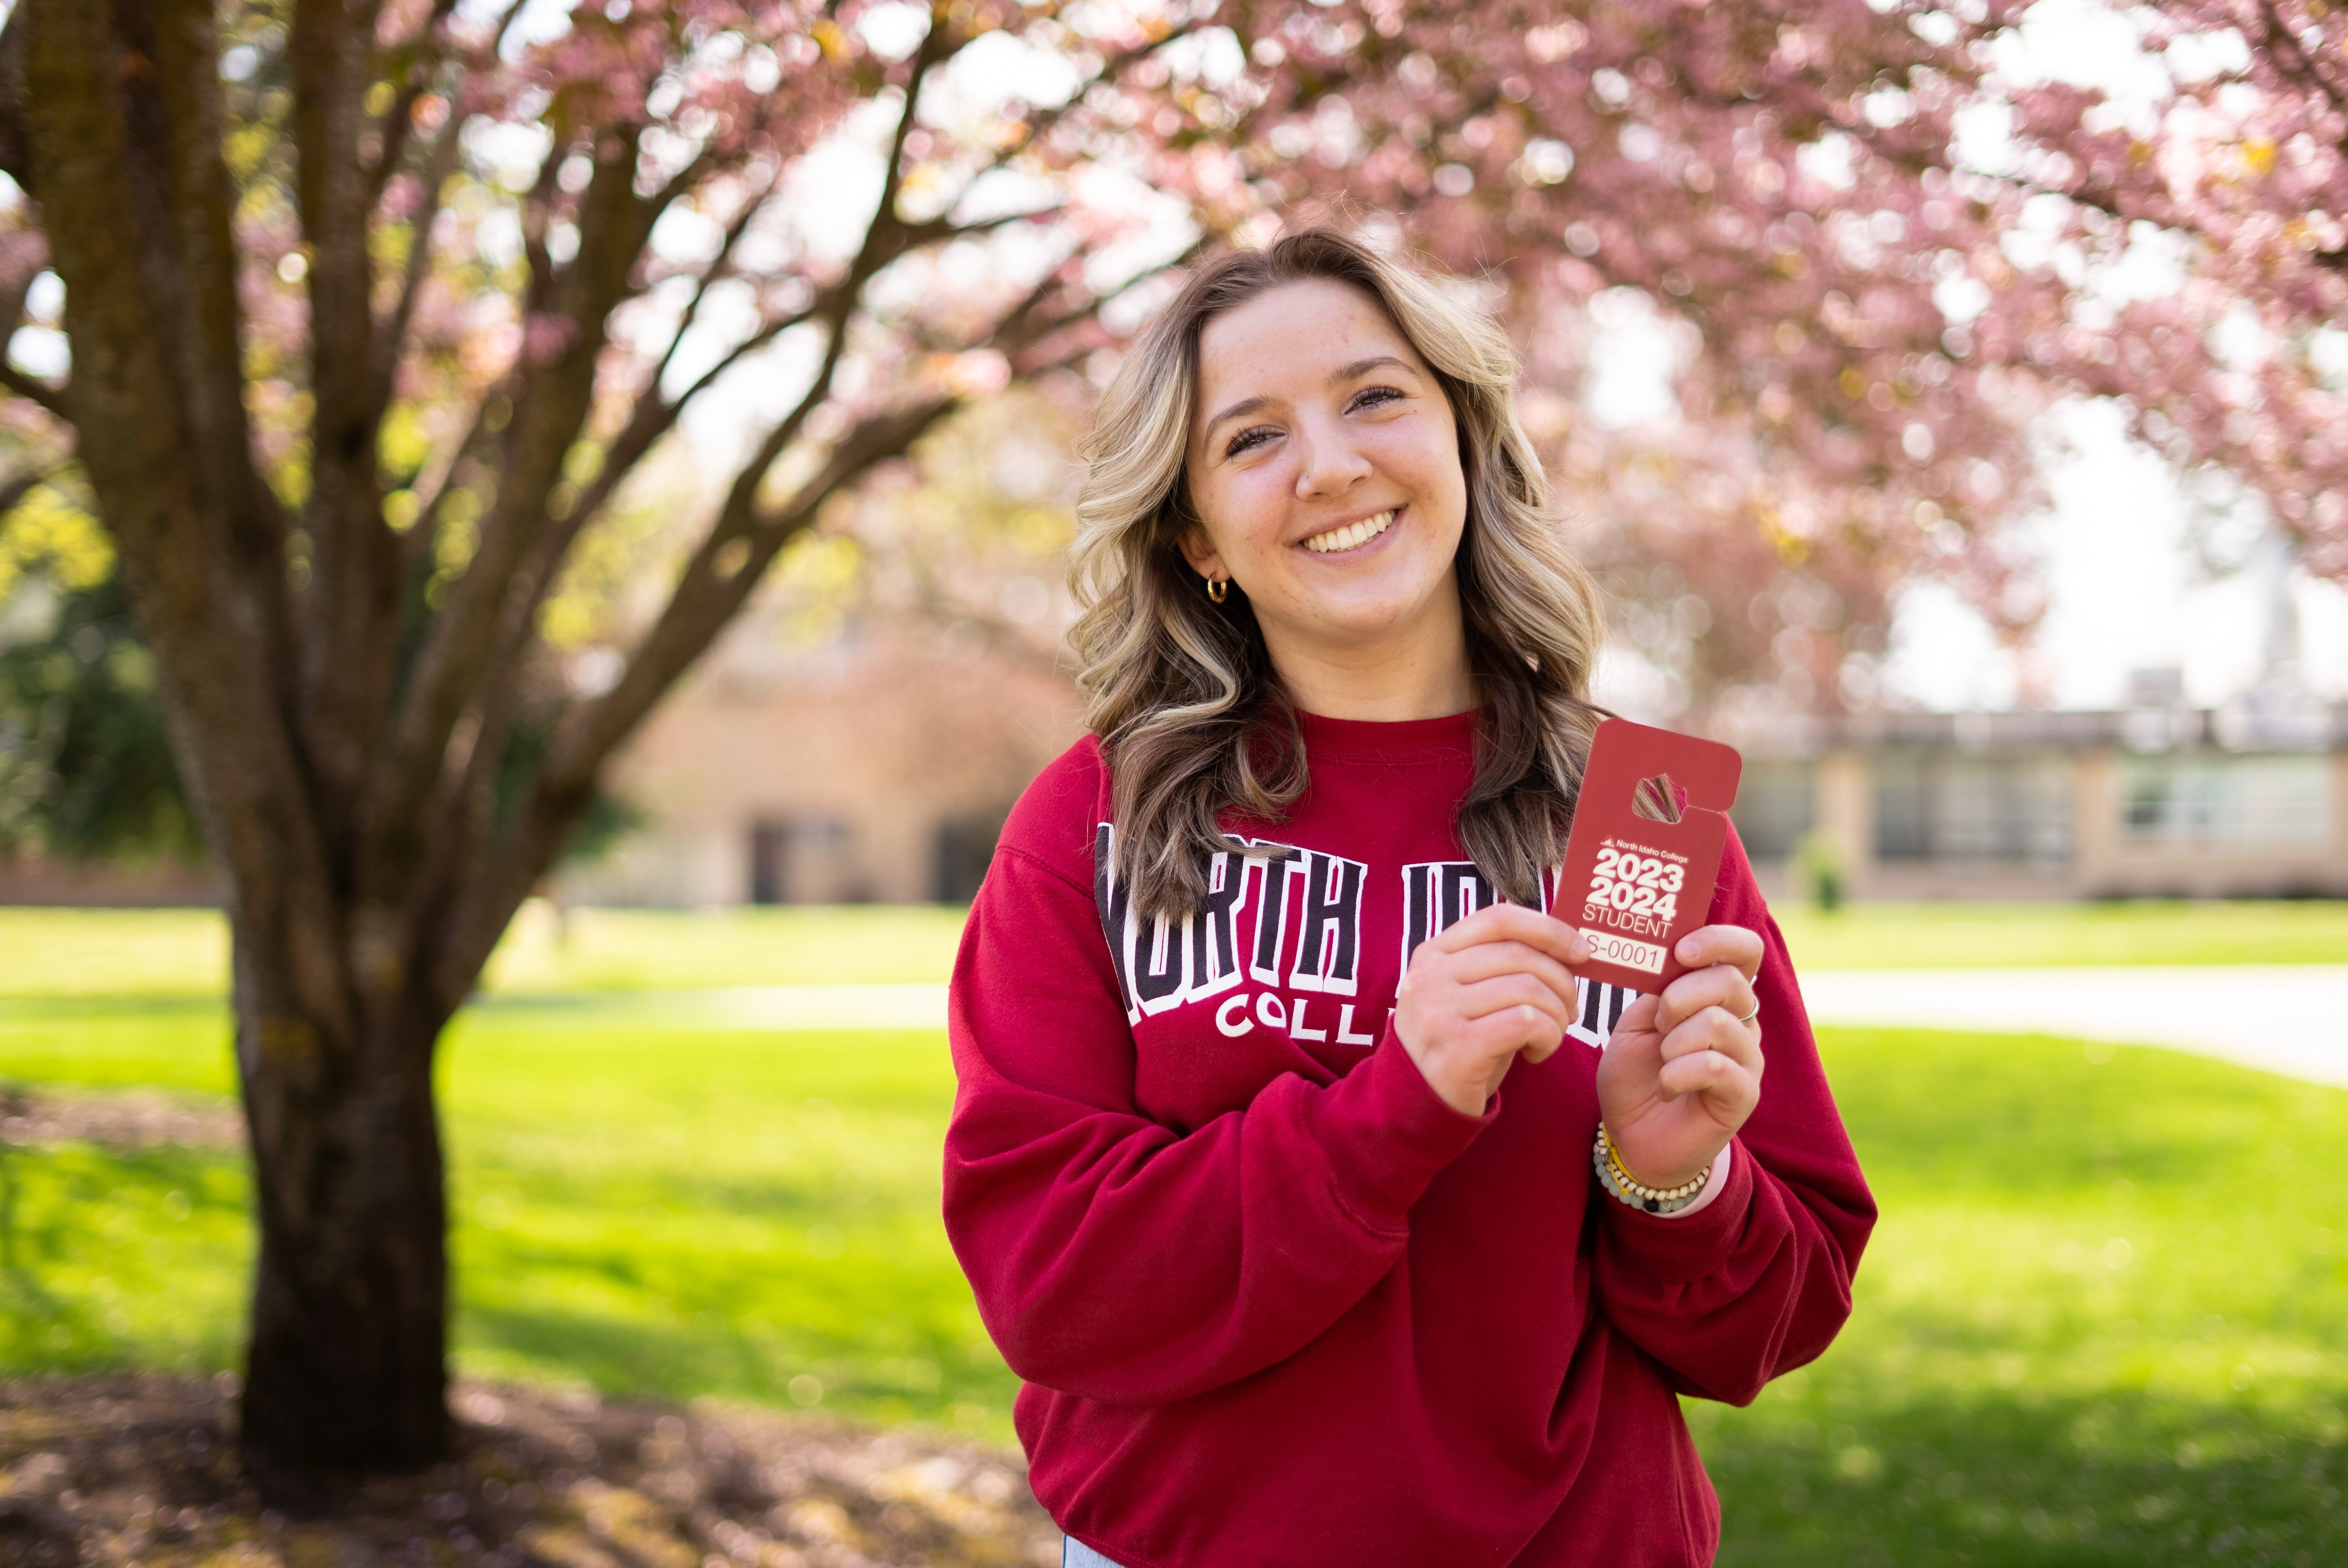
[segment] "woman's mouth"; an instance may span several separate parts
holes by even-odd
[[[1312,536],[1301,541],[1303,548],[1315,553],[1325,554],[1341,552],[1360,547],[1386,530],[1395,520],[1400,508],[1391,508],[1365,518]]]

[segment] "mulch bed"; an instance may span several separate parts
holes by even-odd
[[[602,1401],[588,1392],[483,1384],[461,1385],[451,1402],[458,1419],[455,1457],[426,1472],[354,1484],[299,1505],[259,1491],[242,1471],[234,1445],[234,1382],[126,1374],[0,1382],[0,1568],[362,1568],[370,1564],[493,1564],[499,1568],[972,1568],[1059,1563],[1061,1537],[1032,1497],[1018,1454],[911,1430],[872,1430],[819,1418],[718,1405]]]

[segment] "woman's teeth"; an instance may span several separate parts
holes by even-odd
[[[1390,509],[1348,525],[1311,537],[1303,541],[1303,548],[1317,553],[1331,553],[1356,548],[1385,531],[1394,520],[1396,512]]]

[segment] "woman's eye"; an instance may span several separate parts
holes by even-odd
[[[1372,408],[1403,397],[1403,394],[1397,389],[1390,386],[1375,386],[1365,390],[1355,396],[1353,405],[1355,409]]]
[[[1245,430],[1236,435],[1227,446],[1226,454],[1227,458],[1241,455],[1272,437],[1274,433],[1271,428],[1259,426]]]

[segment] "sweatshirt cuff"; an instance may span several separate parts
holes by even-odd
[[[1375,1051],[1326,1092],[1331,1096],[1322,1132],[1339,1194],[1360,1221],[1385,1228],[1400,1228],[1407,1212],[1437,1173],[1461,1153],[1498,1114],[1501,1097],[1496,1092],[1481,1116],[1468,1117],[1451,1107],[1435,1092],[1389,1024]]]
[[[1734,1141],[1724,1145],[1707,1170],[1705,1184],[1695,1198],[1684,1207],[1656,1216],[1676,1222],[1693,1217],[1712,1204],[1726,1186],[1729,1169],[1734,1161]]]
[[[1739,1149],[1723,1172],[1717,1165],[1700,1203],[1670,1216],[1649,1215],[1611,1199],[1601,1204],[1613,1249],[1626,1266],[1663,1283],[1688,1283],[1708,1276],[1723,1266],[1733,1251],[1753,1202],[1756,1180],[1750,1155]]]

